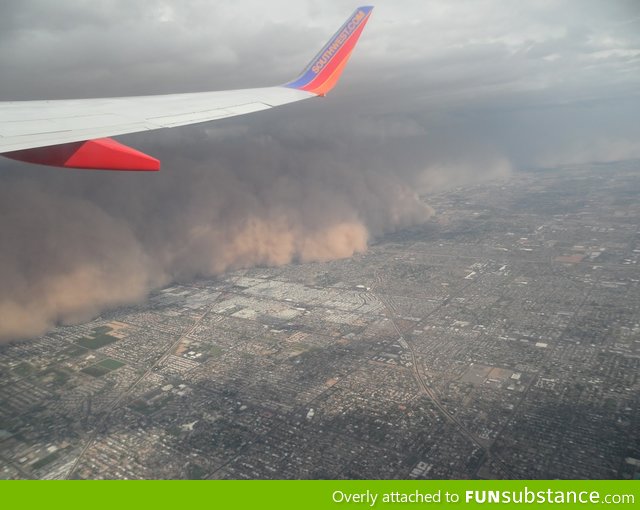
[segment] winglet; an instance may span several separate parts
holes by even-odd
[[[355,46],[364,27],[370,16],[373,6],[364,6],[356,9],[339,30],[312,60],[299,77],[284,86],[306,91],[323,96],[335,86]]]

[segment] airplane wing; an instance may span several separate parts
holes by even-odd
[[[115,141],[108,137],[143,131],[180,126],[247,114],[314,97],[323,96],[335,86],[374,7],[364,6],[356,10],[295,80],[280,86],[236,90],[178,94],[91,99],[0,102],[0,155],[22,161],[53,166],[88,169],[158,171],[161,164],[157,159]]]

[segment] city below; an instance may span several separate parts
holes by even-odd
[[[423,197],[436,212],[429,222],[377,238],[365,253],[343,260],[240,270],[209,279],[174,285],[153,293],[145,303],[108,311],[89,323],[60,327],[39,338],[0,345],[0,478],[89,479],[178,478],[201,479],[467,479],[634,479],[640,474],[640,161],[520,171],[503,180],[465,186]]]

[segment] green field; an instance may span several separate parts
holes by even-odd
[[[108,326],[99,326],[95,328],[94,327],[93,331],[95,335],[98,335],[107,333],[113,330],[112,329],[112,328]]]
[[[91,349],[98,349],[105,346],[117,341],[117,338],[105,333],[97,333],[93,338],[89,337],[83,337],[76,341],[78,345]]]
[[[87,349],[81,346],[76,344],[77,345],[72,345],[63,350],[62,353],[72,357],[78,356],[84,354],[88,352]]]
[[[108,358],[100,362],[85,368],[80,371],[94,377],[100,377],[104,375],[125,365],[125,363],[112,359]]]
[[[90,366],[85,368],[81,370],[84,374],[85,373],[94,377],[100,377],[110,372],[110,370],[105,368],[98,365],[92,365]]]
[[[43,467],[58,458],[59,454],[58,452],[54,452],[37,461],[32,464],[31,467],[34,470],[41,469],[39,468]]]
[[[114,370],[119,368],[125,365],[126,364],[120,361],[108,358],[97,364],[100,366],[110,370]]]

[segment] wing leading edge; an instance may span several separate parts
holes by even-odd
[[[251,113],[318,96],[323,96],[335,86],[374,7],[366,6],[356,10],[295,80],[281,86],[225,91],[94,99],[0,102],[0,155],[32,163],[72,168],[116,170],[158,171],[160,166],[159,160],[108,138],[113,136],[211,121]]]

